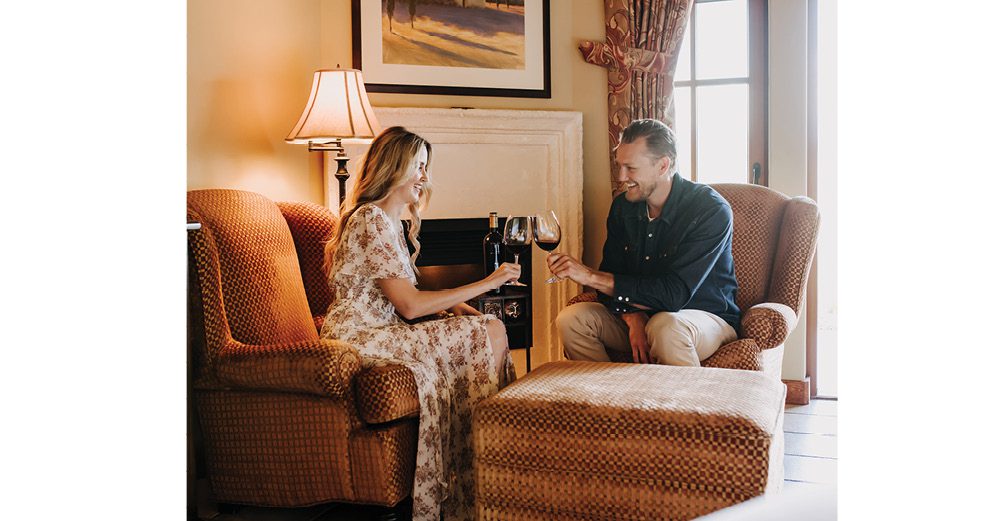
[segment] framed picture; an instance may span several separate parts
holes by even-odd
[[[362,70],[367,91],[374,92],[550,98],[549,0],[353,0],[353,67]]]

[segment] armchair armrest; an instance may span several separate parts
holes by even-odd
[[[313,340],[277,345],[248,345],[229,340],[224,348],[219,352],[214,364],[219,381],[230,386],[248,389],[289,392],[298,392],[335,397],[344,397],[350,392],[352,378],[361,367],[359,353],[350,344],[337,340]]]
[[[765,303],[752,306],[742,315],[741,320],[742,337],[755,339],[761,350],[765,350],[776,347],[784,342],[797,323],[798,318],[793,309],[786,305],[777,303]]]
[[[371,424],[378,424],[419,415],[419,403],[416,383],[412,372],[407,366],[396,364],[389,364],[367,368],[355,377],[355,388],[357,408],[364,421]]]
[[[722,346],[711,356],[701,362],[701,367],[709,367],[758,371],[762,371],[761,354],[761,350],[756,340],[747,338],[742,338]]]

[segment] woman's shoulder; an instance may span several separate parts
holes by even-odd
[[[354,226],[366,227],[368,225],[374,225],[374,227],[378,227],[386,222],[388,218],[384,211],[377,206],[371,203],[366,203],[357,208],[350,217],[349,222]]]

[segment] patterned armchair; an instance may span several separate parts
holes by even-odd
[[[816,204],[806,197],[789,197],[769,188],[746,184],[712,184],[713,188],[731,204],[734,216],[733,254],[738,285],[737,304],[741,311],[741,328],[738,340],[723,346],[712,356],[702,362],[702,366],[764,371],[780,380],[784,342],[797,323],[803,307],[810,268],[815,251],[820,217]],[[575,296],[568,304],[596,300],[596,293],[590,292]]]
[[[196,411],[208,479],[215,499],[222,503],[283,507],[298,507],[333,501],[393,506],[410,494],[415,463],[418,402],[412,373],[401,365],[362,369],[359,353],[345,342],[320,340],[317,329],[330,297],[322,267],[324,242],[338,221],[325,207],[306,203],[275,203],[255,193],[231,190],[199,190],[187,194],[187,219],[202,224],[201,230],[189,232],[189,303],[192,402]]]

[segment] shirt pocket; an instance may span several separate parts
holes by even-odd
[[[677,232],[672,235],[672,239],[664,246],[660,254],[662,259],[674,259],[679,253],[682,244],[689,235],[695,233],[698,223],[698,218],[692,218],[690,222],[680,231]]]

